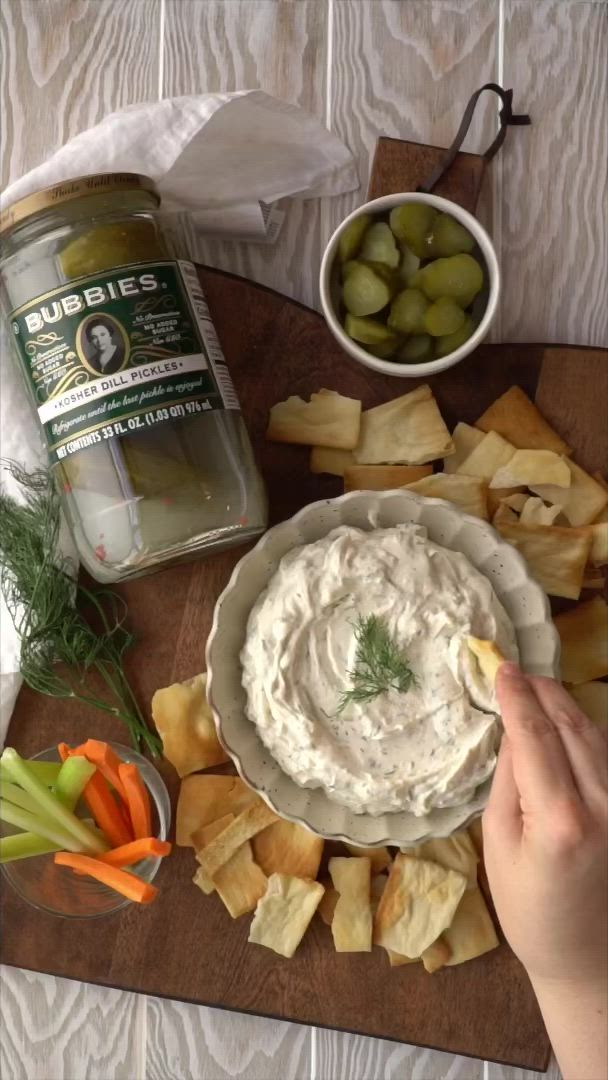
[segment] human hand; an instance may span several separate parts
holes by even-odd
[[[497,689],[505,731],[488,806],[483,817],[484,859],[497,914],[509,943],[526,968],[534,985],[563,983],[571,988],[605,980],[608,951],[608,923],[605,915],[608,880],[608,744],[602,732],[581,711],[563,687],[551,679],[526,676],[514,664],[503,664],[498,672]]]

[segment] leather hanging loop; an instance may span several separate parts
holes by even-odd
[[[501,147],[506,137],[508,126],[531,124],[531,117],[526,114],[514,114],[512,110],[513,89],[506,90],[496,83],[487,83],[479,89],[471,96],[465,110],[460,126],[443,162],[438,166],[427,181],[423,184],[418,186],[416,190],[422,193],[430,193],[452,164],[468,132],[477,103],[482,93],[487,90],[494,92],[500,97],[502,104],[499,114],[500,126],[496,137],[482,156],[485,161],[489,162],[495,155]]]

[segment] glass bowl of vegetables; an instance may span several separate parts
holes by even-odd
[[[323,255],[320,274],[320,291],[323,313],[334,338],[353,359],[373,370],[399,377],[426,376],[449,368],[471,353],[486,335],[496,312],[500,289],[500,274],[495,251],[487,232],[473,216],[453,202],[435,195],[413,192],[388,195],[372,200],[351,213],[334,232]]]
[[[88,739],[76,754],[63,744],[43,750],[31,759],[18,759],[15,767],[11,749],[0,757],[0,793],[2,800],[0,851],[0,870],[21,898],[44,912],[65,917],[90,918],[116,912],[133,901],[148,903],[158,891],[152,885],[162,859],[171,849],[166,840],[172,817],[168,791],[158,771],[145,758],[130,747]],[[93,872],[102,874],[103,881],[82,870],[94,861]],[[57,810],[56,801],[62,802],[68,816]],[[27,768],[27,777],[20,772],[20,760]],[[44,795],[36,781],[46,790]]]

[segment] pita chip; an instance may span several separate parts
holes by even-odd
[[[278,820],[253,837],[252,843],[255,859],[264,872],[268,876],[276,872],[295,877],[316,879],[324,847],[324,840],[299,824],[283,820]]]
[[[309,467],[311,472],[315,474],[321,474],[325,473],[335,475],[340,477],[344,476],[345,470],[354,464],[354,456],[352,450],[347,450],[325,447],[321,447],[313,446],[311,451]]]
[[[275,873],[269,878],[266,893],[258,902],[251,925],[248,941],[264,946],[289,959],[296,951],[321,900],[324,890],[320,883]]]
[[[444,838],[434,838],[425,842],[413,849],[407,850],[409,855],[434,862],[445,869],[455,871],[465,876],[467,880],[467,888],[474,888],[477,884],[477,866],[479,859],[474,844],[465,829]]]
[[[527,497],[525,500],[520,512],[520,521],[525,524],[553,525],[562,513],[562,507],[558,504],[548,507],[540,497]],[[521,496],[512,496],[512,498],[521,498]]]
[[[193,834],[192,839],[197,858],[200,851],[227,827],[234,820],[235,814],[228,814],[208,825],[202,826]],[[194,880],[195,883],[205,894],[210,895],[215,891],[215,884],[212,879],[207,876],[200,865]]]
[[[475,476],[489,483],[499,469],[508,464],[515,453],[515,447],[496,432],[490,431],[478,444],[469,455],[461,463],[457,469],[457,473],[470,476]]]
[[[531,487],[535,484],[549,484],[566,490],[571,484],[571,474],[567,460],[551,451],[543,450],[516,450],[508,462],[496,470],[490,482],[490,487],[494,489],[500,489],[508,487],[523,486]]]
[[[589,525],[608,504],[608,493],[600,483],[572,461],[563,459],[570,472],[571,481],[569,487],[565,490],[552,483],[545,483],[541,480],[529,484],[530,489],[547,503],[560,505],[562,514],[573,527]]]
[[[276,814],[262,800],[258,800],[241,812],[224,830],[202,849],[198,856],[200,862],[208,876],[214,880],[220,867],[226,863],[242,845],[264,829],[279,820]]]
[[[432,465],[351,465],[344,471],[344,492],[356,490],[390,490],[402,487],[431,474],[432,470]]]
[[[476,426],[486,432],[495,431],[512,443],[516,448],[549,450],[559,454],[567,455],[571,452],[570,448],[547,422],[537,408],[519,386],[513,386],[491,405],[476,422]]]
[[[230,761],[218,740],[212,713],[206,698],[206,674],[200,674],[189,680],[155,691],[151,705],[153,719],[163,743],[163,754],[182,778],[194,772]]]
[[[454,473],[458,467],[462,462],[475,448],[484,439],[484,433],[475,427],[463,422],[459,422],[452,433],[452,441],[455,448],[455,452],[444,459],[443,466],[445,473]]]
[[[203,825],[207,825],[228,813],[240,813],[245,807],[259,801],[258,796],[236,776],[208,775],[191,775],[184,779],[181,784],[176,814],[176,845],[181,846],[192,846],[192,834]]]
[[[457,474],[437,473],[416,482],[407,484],[407,489],[428,497],[442,499],[451,503],[463,512],[488,521],[487,500],[487,484],[479,478]]]
[[[498,670],[505,658],[500,651],[494,642],[469,636],[466,641],[469,650],[475,657],[482,674],[491,687],[496,681]]]
[[[374,941],[406,957],[418,957],[429,947],[450,924],[467,884],[467,878],[459,872],[444,869],[437,864],[408,854],[399,853],[394,860],[388,880],[376,913]]]
[[[352,450],[357,446],[361,420],[361,402],[341,395],[334,391],[323,390],[312,394],[309,403],[294,395],[285,401],[277,403],[271,409],[266,439],[274,441]]]
[[[351,855],[357,857],[366,857],[370,859],[372,875],[377,875],[390,866],[392,861],[391,854],[386,846],[378,847],[360,847],[347,843],[345,845]]]
[[[371,862],[368,858],[334,857],[329,860],[329,871],[335,888],[339,894],[331,926],[336,952],[370,952],[372,947],[371,879]]]
[[[430,387],[425,384],[402,396],[363,412],[361,419],[360,439],[354,453],[356,464],[423,464],[453,453],[453,444]]]
[[[499,943],[492,919],[480,889],[477,887],[466,892],[460,902],[451,925],[444,931],[442,938],[448,947],[450,956],[445,960],[446,966],[453,966],[475,958],[497,947]]]
[[[503,537],[517,548],[525,559],[532,574],[549,595],[558,596],[570,599],[578,599],[582,588],[587,560],[591,545],[591,537],[583,530],[557,526],[527,525],[520,522],[498,521],[495,514],[493,523]]]

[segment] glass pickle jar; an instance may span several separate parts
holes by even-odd
[[[43,432],[64,510],[83,565],[98,582],[115,582],[155,570],[168,563],[239,544],[263,532],[267,522],[266,496],[226,365],[193,264],[174,257],[158,213],[160,198],[151,179],[131,174],[103,174],[68,181],[25,198],[5,210],[0,219],[0,298],[17,356]]]

